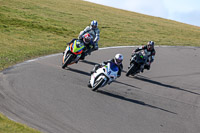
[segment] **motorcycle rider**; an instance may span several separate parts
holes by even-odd
[[[78,37],[79,39],[83,39],[82,38],[85,33],[89,33],[92,37],[93,42],[95,47],[94,46],[93,50],[98,50],[98,42],[100,38],[100,30],[98,28],[98,22],[95,20],[91,21],[91,22],[90,26],[88,26],[82,31],[80,33]]]
[[[91,72],[92,75],[97,69],[106,65],[109,63],[113,63],[117,66],[119,70],[117,76],[118,77],[122,76],[121,75],[121,72],[123,68],[123,64],[122,63],[123,59],[123,55],[121,54],[116,54],[115,57],[107,61],[103,62],[100,64],[96,64],[92,71]]]
[[[85,47],[85,48],[80,58],[81,59],[83,60],[88,53],[90,55],[93,48],[94,48],[94,44],[91,38],[91,35],[88,33],[84,34],[86,35],[82,35],[84,36],[80,39],[73,39],[68,43],[66,44],[69,45],[75,41],[75,40],[79,40],[81,44],[82,43],[83,43]],[[78,62],[79,61],[75,62],[78,63]]]
[[[138,48],[135,50],[133,50],[132,55],[133,56],[135,52],[137,52],[143,50],[144,50],[145,56],[147,56],[147,59],[144,65],[142,66],[141,67],[141,71],[142,73],[144,69],[150,70],[150,66],[151,64],[154,60],[154,59],[156,52],[154,48],[154,42],[153,41],[149,41],[147,44],[147,45],[142,46]]]
[[[122,63],[123,59],[123,55],[121,54],[116,54],[115,57],[107,61],[103,62],[100,64],[96,64],[92,71],[91,72],[92,75],[95,71],[96,72],[97,69],[102,67],[108,64],[108,63],[112,63],[116,65],[118,67],[118,71],[117,75],[118,79],[121,75],[121,72],[123,68],[123,64]],[[92,87],[89,81],[88,86],[90,89]]]
[[[84,51],[82,54],[83,55],[79,58],[83,60],[84,60],[85,56],[87,56],[89,54],[90,55],[92,51],[93,48],[94,50],[95,45],[94,47],[94,43],[90,34],[88,33],[87,33],[83,35],[82,39],[79,39],[83,41],[85,46]]]

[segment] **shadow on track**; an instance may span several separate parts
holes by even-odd
[[[97,63],[86,60],[81,60],[82,63],[86,63],[92,65],[99,64]]]
[[[146,77],[142,76],[138,76],[140,75],[134,77],[135,79],[147,82],[157,85],[162,86],[168,88],[176,89],[179,90],[187,92],[198,95],[200,95],[199,93],[193,92],[182,88],[170,85],[166,84],[153,80],[150,79]]]
[[[83,75],[90,76],[91,76],[91,74],[87,72],[76,69],[70,68],[69,67],[66,69],[64,70],[67,70],[78,73]]]
[[[102,94],[116,98],[130,102],[141,105],[156,109],[158,109],[169,113],[176,114],[178,113],[176,113],[171,111],[158,107],[148,104],[147,104],[144,102],[137,100],[131,99],[123,96],[117,95],[119,94],[114,94],[106,91],[100,90],[96,91],[101,94]]]
[[[138,89],[142,89],[140,88],[135,86],[125,83],[117,81],[113,81],[113,83],[117,83],[120,84],[131,87]]]
[[[181,77],[185,76],[183,77],[190,76],[200,75],[200,72],[196,72],[194,73],[185,74],[175,75],[170,75],[164,76],[152,77],[153,78],[162,78],[175,77]]]

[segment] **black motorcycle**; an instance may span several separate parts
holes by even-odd
[[[131,59],[130,60],[130,66],[126,74],[126,76],[132,75],[132,76],[136,75],[136,74],[141,72],[141,66],[145,64],[146,60],[146,58],[143,54],[142,52],[138,52],[133,54]]]

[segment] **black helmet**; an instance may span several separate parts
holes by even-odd
[[[147,49],[150,50],[154,49],[154,42],[153,41],[149,41],[147,44]]]

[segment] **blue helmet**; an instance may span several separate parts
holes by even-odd
[[[92,22],[91,20],[91,25],[93,29],[97,28],[98,24],[99,23],[95,20],[93,20]]]

